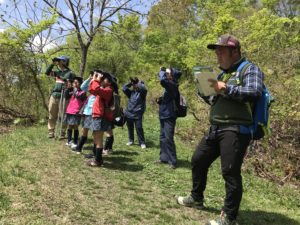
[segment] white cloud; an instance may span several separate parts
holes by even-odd
[[[40,38],[39,36],[36,36],[33,41],[33,45],[34,44],[36,48],[35,51],[39,51],[43,50],[43,52],[45,52],[58,46],[55,43],[51,42],[45,38],[44,37]]]

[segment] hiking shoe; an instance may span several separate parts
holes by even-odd
[[[125,145],[130,146],[134,144],[132,143],[134,142],[130,141]]]
[[[146,149],[146,145],[145,144],[141,144],[141,148],[144,149]]]
[[[202,199],[202,201],[198,201],[194,200],[195,199],[191,196],[187,196],[185,197],[179,196],[177,199],[177,203],[184,206],[198,208],[198,209],[202,209],[204,208],[203,201]]]
[[[206,223],[206,225],[238,225],[236,221],[237,220],[229,220],[226,214],[222,211],[220,217],[214,220],[212,220]]]
[[[48,134],[48,138],[54,138],[55,136],[53,132],[49,132]]]

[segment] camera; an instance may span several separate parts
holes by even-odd
[[[163,97],[159,97],[155,99],[156,103],[160,105],[162,103],[163,99]]]
[[[139,80],[137,77],[132,78],[131,76],[130,78],[129,78],[132,85],[138,84]]]
[[[62,60],[56,57],[52,59],[53,64],[55,62],[60,62]]]

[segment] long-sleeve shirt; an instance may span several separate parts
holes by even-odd
[[[90,93],[96,96],[96,98],[93,107],[92,114],[93,118],[100,117],[102,117],[108,120],[109,121],[113,121],[113,112],[109,111],[110,110],[105,110],[109,105],[110,102],[113,96],[113,91],[111,87],[110,86],[106,87],[101,87],[100,82],[96,80],[95,80],[90,83],[89,90]]]
[[[162,100],[159,106],[159,118],[161,119],[176,118],[176,110],[175,101],[179,96],[178,83],[173,80],[168,80],[166,76],[166,72],[164,71],[160,71],[159,73],[160,83],[163,88],[164,88],[164,92],[162,96]]]
[[[138,119],[142,117],[146,109],[146,100],[147,90],[143,82],[139,82],[136,89],[131,89],[131,84],[129,83],[124,85],[122,89],[125,95],[129,98],[127,106],[125,110],[125,115],[127,118],[134,119]]]
[[[88,116],[92,115],[92,111],[93,107],[96,97],[95,95],[91,94],[90,94],[86,100],[87,101],[84,108],[83,113],[83,114]],[[89,78],[83,82],[81,86],[81,89],[86,92],[88,92],[88,89],[91,82],[92,78]]]
[[[51,95],[56,98],[60,98],[62,90],[64,89],[66,80],[70,79],[72,80],[75,76],[73,72],[70,69],[66,68],[65,70],[61,70],[59,67],[58,69],[54,71],[53,69],[55,65],[54,64],[50,64],[52,65],[48,66],[45,72],[46,75],[55,77],[55,84],[51,92]]]
[[[70,101],[67,108],[66,113],[69,114],[74,115],[78,114],[86,98],[86,96],[85,92],[79,89],[75,89],[71,92],[70,93],[70,97],[71,95]]]
[[[243,82],[239,84],[227,84],[224,93],[224,97],[232,99],[240,102],[241,101],[248,100],[252,101],[257,99],[261,94],[263,89],[263,85],[264,75],[260,69],[256,65],[251,63],[245,70],[244,74],[240,78],[240,74],[237,74],[236,71],[240,64],[246,60],[243,58],[233,65],[233,67],[226,71],[223,71],[217,78],[220,82],[226,74],[235,73],[235,79],[239,82]],[[217,96],[201,96],[204,100],[206,102],[211,105],[217,100]]]
[[[255,64],[249,63],[242,58],[229,69],[220,74],[217,79],[226,83],[226,87],[223,94],[217,95],[215,98],[215,100],[211,106],[210,115],[210,123],[214,125],[248,125],[252,124],[253,120],[253,110],[256,100],[261,96],[263,89],[263,74],[260,70]]]

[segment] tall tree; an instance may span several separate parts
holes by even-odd
[[[94,38],[98,31],[109,29],[111,24],[116,23],[117,13],[126,14],[142,14],[139,12],[144,6],[141,1],[131,0],[85,0],[81,1],[63,0],[46,0],[38,1],[27,0],[23,1],[13,1],[13,7],[11,10],[15,16],[13,17],[24,26],[27,26],[44,17],[53,15],[57,16],[57,23],[50,27],[48,31],[54,32],[53,39],[63,38],[67,35],[76,35],[79,44],[81,56],[80,63],[80,69],[79,74],[82,76],[85,70],[87,58],[88,50]],[[2,16],[6,21],[10,21],[9,18]],[[23,12],[27,12],[27,16],[24,16]],[[49,32],[46,37],[50,37]],[[7,10],[1,10],[7,13]],[[39,14],[36,12],[42,12]]]

